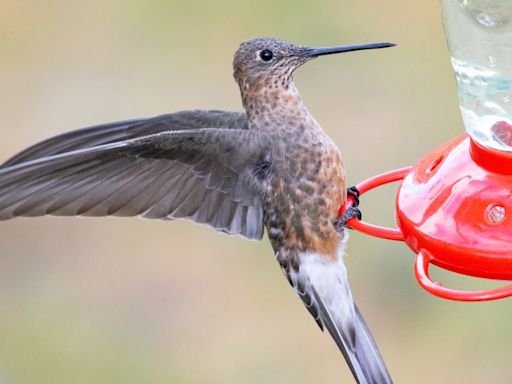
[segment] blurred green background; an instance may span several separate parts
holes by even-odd
[[[273,36],[297,43],[314,46],[393,40],[398,48],[327,57],[309,64],[295,73],[296,83],[312,112],[344,153],[350,185],[385,170],[415,163],[426,151],[462,132],[455,89],[437,1],[259,0],[105,1],[0,0],[0,157],[2,161],[32,143],[67,130],[100,123],[193,108],[241,110],[238,89],[232,78],[231,59],[240,41],[257,36]],[[37,218],[0,222],[0,384],[70,383],[287,383],[352,382],[342,357],[328,336],[323,335],[283,278],[266,239],[260,243],[222,235],[210,229],[184,221],[168,222],[128,219]],[[413,254],[402,244],[373,239],[353,232],[347,258],[353,293],[376,337],[396,383],[511,382],[510,359],[512,341],[510,300],[475,304],[450,302],[432,297],[417,286],[412,273]],[[366,219],[392,225],[394,186],[365,196],[363,208]],[[458,287],[482,286],[469,279],[452,278],[450,274],[437,272],[434,276]]]

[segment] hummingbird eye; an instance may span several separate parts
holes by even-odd
[[[272,51],[268,49],[264,49],[259,53],[260,59],[266,62],[271,61],[273,57],[273,53]]]

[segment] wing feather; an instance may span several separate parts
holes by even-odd
[[[130,120],[99,125],[80,129],[69,132],[47,139],[32,146],[12,157],[1,166],[5,167],[43,157],[97,146],[108,143],[118,142],[158,133],[176,130],[184,130],[204,128],[224,128],[247,129],[247,120],[244,113],[212,110],[189,110],[155,117]]]
[[[185,218],[209,225],[221,231],[258,239],[263,236],[263,213],[260,192],[253,187],[252,164],[260,160],[266,150],[263,139],[257,133],[244,129],[245,119],[241,114],[200,111],[195,116],[192,110],[187,112],[154,119],[89,128],[47,140],[30,148],[8,161],[0,170],[0,220],[21,216],[59,215],[104,216],[136,216],[165,219]],[[194,128],[209,123],[216,126],[226,124],[228,128]],[[141,132],[157,132],[150,135],[131,137]],[[177,130],[181,122],[187,129]]]

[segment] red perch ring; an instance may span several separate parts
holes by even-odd
[[[370,178],[357,185],[361,195],[374,188],[391,182],[403,180],[397,193],[396,204],[396,216],[399,228],[386,228],[367,223],[354,218],[346,223],[353,229],[372,236],[388,239],[405,241],[417,255],[414,270],[419,284],[430,293],[446,299],[465,301],[484,301],[512,296],[512,285],[483,291],[464,291],[447,288],[431,280],[428,270],[430,264],[461,274],[491,279],[512,280],[512,155],[480,146],[466,135],[462,135],[432,151],[413,167],[399,169]],[[353,198],[349,196],[341,209],[341,213],[353,204]]]

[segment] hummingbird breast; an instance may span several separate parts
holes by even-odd
[[[269,141],[268,151],[258,163],[254,165],[253,174],[262,188],[266,228],[275,252],[289,249],[294,251],[317,252],[336,258],[338,245],[340,238],[333,225],[345,197],[345,179],[342,158],[335,144],[325,133],[304,104],[292,80],[285,88],[277,84],[263,84],[261,88],[242,89],[242,96],[248,119],[249,129],[261,132]]]
[[[343,165],[340,153],[329,137],[320,129],[307,129],[303,123],[294,129],[284,133],[276,140],[272,153],[271,170],[266,181],[266,191],[264,204],[265,214],[265,224],[271,242],[275,251],[286,249],[303,252],[318,252],[327,256],[337,257],[336,251],[340,238],[333,225],[338,215],[338,211],[345,198],[344,175]]]

